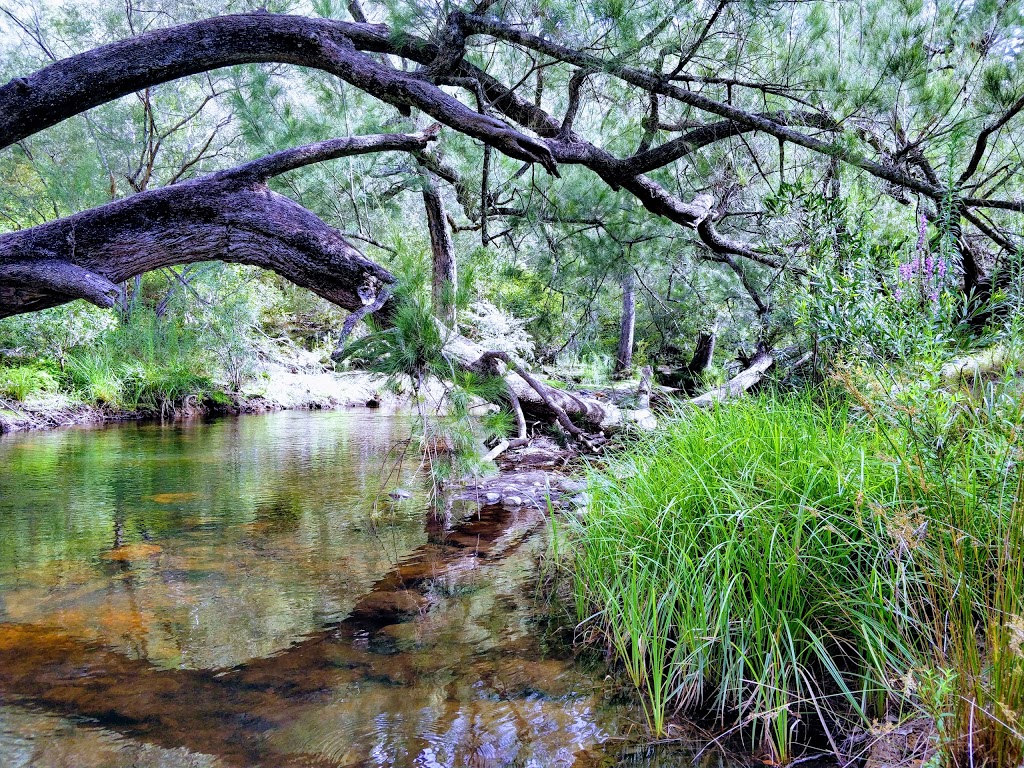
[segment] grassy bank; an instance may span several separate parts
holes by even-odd
[[[324,363],[328,352],[321,348],[307,350],[283,334],[249,332],[244,345],[212,337],[196,325],[138,310],[131,321],[109,319],[99,331],[73,344],[55,344],[53,332],[42,343],[27,334],[3,336],[4,326],[0,325],[0,432],[129,418],[171,418],[214,412],[255,412],[284,408],[322,408],[361,404],[379,399],[380,383],[368,375],[356,373],[334,374]]]
[[[44,350],[24,349],[7,353],[0,362],[0,397],[11,405],[53,402],[56,407],[72,408],[77,405],[96,408],[112,415],[167,416],[182,415],[212,407],[232,405],[228,387],[212,354],[205,350],[200,336],[180,323],[161,321],[151,315],[146,315],[130,323],[113,324],[88,342],[50,355]]]
[[[934,764],[1016,766],[1022,757],[1024,586],[1019,429],[1022,417],[1015,383],[949,392],[929,391],[927,407],[849,381],[845,389],[743,400],[706,412],[681,412],[657,434],[640,438],[615,458],[590,472],[590,505],[585,518],[570,525],[569,561],[579,619],[605,642],[641,695],[651,728],[660,736],[678,713],[713,715],[719,726],[784,763],[811,741],[848,752],[869,752],[872,738],[845,742],[849,734],[917,718],[931,725],[927,751]]]

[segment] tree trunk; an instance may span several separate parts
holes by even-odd
[[[632,270],[628,270],[622,279],[623,299],[619,341],[614,371],[615,376],[627,377],[632,366],[636,315],[635,302],[635,276]]]
[[[707,392],[691,400],[691,404],[700,407],[709,407],[733,397],[741,395],[762,381],[767,372],[774,366],[775,360],[772,350],[760,350],[753,357],[746,368],[725,384],[718,388]]]
[[[422,195],[426,212],[432,255],[432,306],[434,315],[449,327],[455,327],[456,311],[457,267],[453,238],[447,224],[446,214],[436,179],[430,171],[421,166]]]

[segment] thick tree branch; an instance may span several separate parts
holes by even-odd
[[[210,176],[143,193],[37,227],[0,235],[0,318],[85,298],[101,306],[110,306],[121,282],[148,271],[177,264],[214,260],[255,265],[269,269],[347,309],[356,310],[374,302],[384,285],[394,282],[392,275],[365,257],[330,226],[294,202],[267,189],[267,178],[307,164],[351,154],[397,149],[420,151],[437,135],[433,128],[419,134],[367,136],[333,140],[281,152]]]
[[[512,27],[496,19],[471,15],[459,17],[467,34],[482,34],[520,46],[585,69],[608,73],[645,91],[661,94],[693,107],[745,126],[750,130],[757,130],[858,167],[877,177],[937,199],[943,197],[943,190],[891,167],[861,157],[847,150],[840,142],[828,143],[803,133],[759,113],[753,113],[716,100],[697,92],[684,89],[674,85],[665,77],[655,73],[619,64],[582,51],[576,50]]]
[[[514,158],[542,164],[550,173],[558,174],[547,145],[494,118],[474,111],[427,81],[379,62],[361,51],[395,52],[388,27],[274,14],[258,13],[212,18],[190,24],[154,31],[64,59],[26,78],[16,78],[0,88],[0,149],[83,111],[145,87],[210,70],[241,63],[276,62],[312,67],[328,72],[386,102],[402,107],[414,106],[459,131],[490,144]]]
[[[586,79],[591,73],[584,69],[579,69],[571,76],[568,86],[568,105],[557,137],[564,140],[573,134],[573,125],[577,115],[581,101],[581,89]]]
[[[103,308],[112,308],[121,293],[121,288],[105,277],[90,270],[62,260],[43,258],[39,260],[4,263],[0,262],[0,286],[7,285],[20,290],[40,288],[63,297],[68,301],[75,299],[83,299]]]

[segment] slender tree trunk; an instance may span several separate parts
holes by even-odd
[[[447,224],[447,217],[435,176],[425,168],[421,168],[421,175],[423,183],[422,194],[426,213],[432,253],[432,303],[434,315],[448,326],[454,327],[456,314],[456,304],[457,268],[453,238]]]
[[[635,301],[635,277],[633,271],[629,270],[624,276],[622,281],[623,295],[623,304],[618,348],[614,371],[616,376],[627,375],[632,367],[636,314]]]

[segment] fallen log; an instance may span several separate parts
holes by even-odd
[[[973,383],[985,376],[1000,373],[1006,365],[1008,357],[1007,349],[1001,345],[997,345],[970,355],[958,358],[943,365],[940,371],[940,376],[946,386],[953,386],[963,383]]]
[[[462,336],[449,330],[446,335],[444,354],[464,368],[486,375],[501,375],[524,413],[545,422],[558,421],[564,430],[577,437],[589,432],[588,441],[593,442],[593,435],[620,428],[623,423],[623,412],[614,404],[579,395],[541,382],[506,355],[489,350]]]
[[[759,350],[750,360],[748,366],[725,384],[690,400],[690,404],[699,407],[708,407],[743,394],[762,381],[767,373],[775,365],[775,359],[771,350]]]

